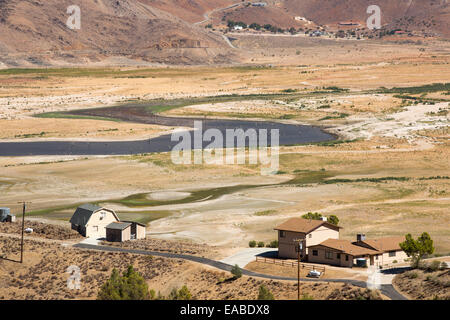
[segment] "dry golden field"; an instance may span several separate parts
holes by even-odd
[[[134,219],[147,223],[150,237],[169,240],[188,240],[217,246],[227,253],[246,247],[249,240],[271,241],[277,237],[272,227],[285,219],[311,211],[339,215],[344,239],[353,239],[357,232],[364,232],[369,236],[417,234],[427,230],[435,241],[436,253],[450,254],[450,236],[448,96],[445,91],[412,93],[407,99],[394,93],[376,91],[381,88],[422,86],[437,83],[446,83],[450,77],[448,46],[445,42],[408,45],[372,43],[357,45],[344,41],[337,45],[308,47],[298,55],[292,49],[278,49],[277,53],[258,53],[255,63],[274,63],[269,65],[159,68],[65,69],[0,72],[0,141],[83,140],[112,140],[143,139],[171,132],[173,128],[100,119],[60,118],[35,118],[35,114],[113,105],[162,98],[166,99],[181,98],[195,100],[198,96],[237,95],[255,94],[255,98],[228,102],[190,104],[161,113],[172,116],[196,116],[269,120],[318,125],[339,136],[339,143],[281,147],[279,175],[261,176],[255,165],[176,165],[171,162],[169,153],[125,156],[52,156],[0,158],[0,177],[1,205],[11,207],[15,213],[20,213],[17,201],[30,200],[30,215],[43,221],[49,220],[64,224],[79,203],[94,202],[116,209],[121,218]],[[259,98],[263,94],[277,94],[288,93],[287,98]],[[147,205],[133,206],[132,201],[143,197],[149,201]],[[348,90],[324,91],[324,87],[335,87]]]

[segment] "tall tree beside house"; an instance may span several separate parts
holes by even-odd
[[[421,236],[416,240],[414,240],[410,233],[405,236],[405,241],[399,244],[401,248],[408,256],[412,258],[412,262],[411,267],[415,268],[419,267],[421,261],[425,256],[433,253],[434,251],[433,241],[428,233],[423,232]]]
[[[141,274],[134,270],[133,266],[130,265],[125,272],[121,276],[117,270],[114,268],[109,279],[104,283],[99,291],[97,298],[99,300],[147,300],[151,298],[147,284]]]

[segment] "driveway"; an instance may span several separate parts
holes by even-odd
[[[247,264],[255,260],[257,256],[262,256],[270,258],[271,257],[277,257],[278,250],[271,248],[249,248],[241,251],[233,255],[223,259],[219,261],[233,266],[237,264],[240,268],[244,268]]]

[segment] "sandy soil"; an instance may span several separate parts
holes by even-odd
[[[277,299],[296,299],[296,282],[284,282],[254,279],[245,276],[237,280],[230,281],[231,275],[227,273],[180,260],[128,254],[124,253],[109,253],[76,249],[53,243],[39,241],[26,241],[23,265],[10,260],[17,259],[18,248],[15,240],[10,238],[0,237],[0,250],[7,259],[0,259],[0,299],[25,299],[29,300],[54,299],[95,299],[99,289],[109,276],[114,267],[121,272],[131,265],[144,276],[150,288],[163,295],[167,296],[172,289],[187,285],[194,299],[256,299],[259,286],[263,284],[271,290]],[[356,299],[363,297],[370,299],[380,299],[381,295],[377,292],[372,292],[343,284],[327,283],[303,284],[301,290],[316,299]],[[80,289],[72,290],[68,288],[67,281],[70,275],[67,271],[69,266],[77,266],[80,271]]]
[[[450,299],[450,292],[449,288],[450,282],[450,272],[448,269],[439,271],[431,272],[419,270],[411,270],[396,276],[393,281],[394,286],[401,292],[412,299],[419,300],[437,299],[448,300]]]
[[[24,118],[15,120],[0,120],[0,125],[2,129],[0,133],[0,139],[3,141],[42,141],[47,140],[94,141],[136,140],[147,139],[171,133],[173,128],[161,126],[120,122],[78,119],[77,120],[61,119],[51,119]]]
[[[257,272],[272,275],[282,276],[295,278],[298,274],[297,266],[288,266],[274,265],[274,264],[257,261],[254,261],[245,266],[245,269],[251,270]],[[340,268],[325,266],[326,270],[321,276],[321,279],[350,279],[363,281],[367,281],[367,271],[356,271],[352,269],[346,270],[346,268]],[[308,274],[309,270],[302,268],[300,274],[300,278],[306,278]]]

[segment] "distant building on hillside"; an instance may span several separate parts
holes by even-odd
[[[344,26],[359,26],[359,23],[351,21],[342,21],[344,22],[339,22],[339,25]]]
[[[253,5],[251,6],[259,7],[263,7],[267,6],[267,3],[265,2],[256,2],[251,4]]]

